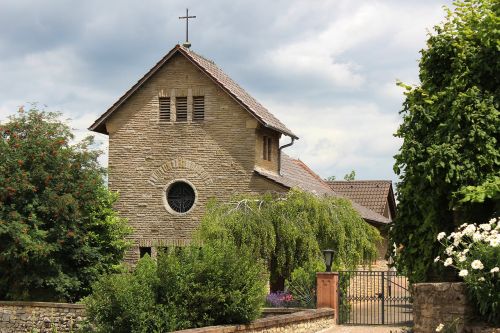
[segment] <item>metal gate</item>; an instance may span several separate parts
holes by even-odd
[[[395,271],[341,271],[339,274],[338,286],[339,298],[339,311],[338,320],[339,324],[386,325],[403,325],[407,326],[411,325],[413,320],[411,298],[409,290],[409,285],[406,277],[397,275]]]

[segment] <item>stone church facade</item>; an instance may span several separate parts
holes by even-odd
[[[127,261],[134,262],[145,253],[155,254],[156,248],[187,245],[203,214],[207,203],[212,198],[227,200],[235,193],[262,193],[268,191],[284,192],[295,186],[319,194],[334,194],[332,188],[299,160],[293,160],[283,153],[278,141],[284,135],[295,141],[298,137],[231,79],[211,61],[178,44],[88,129],[109,135],[109,188],[121,194],[115,208],[126,218],[133,229],[132,239],[134,246],[126,256]],[[382,225],[389,222],[387,218],[360,205],[354,204],[368,222]]]

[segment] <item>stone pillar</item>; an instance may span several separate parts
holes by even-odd
[[[464,332],[464,325],[468,324],[471,316],[474,312],[466,297],[466,288],[464,283],[459,283],[444,282],[440,283],[417,283],[412,285],[414,301],[413,302],[414,332],[419,333],[434,332],[436,328],[440,323],[449,324],[455,320],[459,321],[458,323],[457,332]]]
[[[338,281],[339,277],[337,272],[317,272],[317,308],[332,308],[335,312],[335,316],[338,316]]]

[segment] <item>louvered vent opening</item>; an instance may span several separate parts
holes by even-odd
[[[187,121],[187,97],[176,97],[176,121],[181,122]]]
[[[196,121],[203,121],[204,119],[205,104],[204,103],[204,96],[194,96],[193,99],[193,120]]]
[[[171,110],[170,107],[170,97],[159,97],[159,120],[167,122],[170,121]]]

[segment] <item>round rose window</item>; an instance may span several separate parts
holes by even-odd
[[[172,210],[178,213],[185,213],[189,211],[193,206],[195,202],[195,192],[192,186],[184,181],[179,181],[174,183],[167,189],[166,196],[168,204]]]

